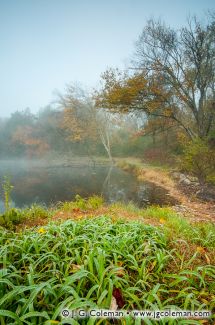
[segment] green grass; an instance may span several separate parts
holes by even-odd
[[[47,207],[36,204],[34,204],[31,206],[23,209],[13,208],[10,209],[1,214],[0,215],[0,226],[4,227],[11,230],[15,230],[17,225],[18,225],[25,222],[25,220],[46,219],[50,219],[53,215],[56,209],[54,208],[50,208],[48,209]]]
[[[58,209],[62,210],[63,211],[69,211],[73,209],[77,209],[86,210],[92,209],[94,210],[100,207],[104,204],[104,201],[102,197],[100,196],[95,196],[97,195],[92,196],[87,199],[82,198],[80,195],[76,195],[75,200],[76,201],[69,201],[63,202],[58,204]]]
[[[145,211],[145,215],[155,218],[162,218],[166,221],[160,228],[137,221],[114,220],[110,217],[104,216],[76,221],[70,220],[60,224],[52,222],[42,228],[30,229],[15,233],[2,228],[0,234],[0,325],[19,324],[101,324],[99,320],[90,319],[62,322],[60,315],[61,310],[65,307],[72,309],[85,308],[109,308],[114,288],[119,288],[122,293],[125,304],[123,309],[149,309],[178,308],[196,310],[206,309],[211,310],[215,308],[215,275],[214,266],[203,263],[195,265],[195,260],[199,257],[194,254],[188,263],[180,250],[176,251],[176,247],[168,229],[172,214],[170,209],[149,208]],[[214,228],[198,228],[198,235],[189,238],[189,242],[195,244],[197,237],[201,244],[207,243],[207,247],[214,248]],[[168,319],[157,322],[148,320],[144,324],[201,324],[200,321],[189,320],[172,320]],[[181,224],[180,231],[184,240],[194,233],[189,224]],[[126,319],[118,320],[116,324],[141,324],[139,320]],[[176,221],[171,224],[174,230],[178,229],[179,216],[175,215]],[[200,238],[201,231],[210,232],[211,238]],[[144,221],[144,213],[141,209],[142,217]],[[188,232],[182,231],[185,226]],[[175,239],[179,238],[179,230]],[[109,324],[106,320],[102,324]]]
[[[131,157],[127,157],[129,158],[116,158],[116,165],[120,168],[126,171],[131,172],[135,174],[137,174],[140,169],[142,168],[147,169],[151,169],[151,168],[167,172],[170,170],[170,166],[162,163],[156,162],[153,163],[153,162],[148,163],[143,160],[145,159],[139,159]]]
[[[208,222],[201,222],[193,224],[187,219],[175,212],[173,210],[171,207],[160,207],[152,206],[140,211],[139,214],[145,217],[149,217],[149,218],[161,221],[163,224],[163,232],[173,239],[173,238],[177,239],[178,238],[187,240],[191,241],[196,244],[209,248],[215,248],[215,224]]]
[[[58,211],[70,211],[74,209],[79,209],[84,211],[87,210],[95,210],[102,206],[103,206],[104,202],[103,198],[99,196],[93,196],[85,199],[78,195],[76,195],[75,201],[61,202],[51,208],[50,208],[36,204],[30,206],[23,209],[13,208],[6,210],[4,213],[0,214],[0,226],[4,227],[11,230],[15,230],[17,225],[24,223],[27,219],[27,221],[31,221],[41,219],[45,219],[50,220],[54,214]]]

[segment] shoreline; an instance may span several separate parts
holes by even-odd
[[[182,191],[182,187],[179,189],[179,183],[171,176],[173,172],[169,169],[165,169],[161,167],[155,167],[148,165],[142,163],[140,159],[132,159],[131,162],[129,159],[120,160],[117,165],[121,168],[136,175],[139,180],[144,181],[148,181],[153,183],[158,186],[162,187],[169,192],[171,196],[181,203],[173,208],[178,212],[191,219],[194,221],[210,221],[215,222],[215,202],[204,202],[199,199],[193,196],[187,197],[189,196]],[[184,189],[187,185],[183,185]]]

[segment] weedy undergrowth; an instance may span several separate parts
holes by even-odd
[[[87,210],[91,209],[94,210],[100,207],[104,204],[104,200],[101,196],[97,196],[95,195],[85,199],[79,195],[76,195],[75,197],[75,201],[71,201],[61,202],[58,204],[59,209],[64,211],[68,211],[74,209]]]
[[[101,324],[109,324],[108,320],[88,319],[65,321],[63,322],[60,316],[61,310],[66,307],[72,310],[80,308],[110,308],[113,294],[116,289],[121,293],[123,301],[123,308],[127,310],[140,309],[148,309],[153,310],[166,308],[200,310],[207,309],[212,311],[215,307],[215,274],[213,265],[194,266],[191,270],[189,266],[175,269],[175,248],[171,248],[169,238],[163,229],[136,221],[114,220],[106,215],[90,219],[84,219],[77,221],[69,220],[60,224],[52,222],[41,228],[30,229],[19,233],[15,233],[2,229],[0,236],[0,325],[9,324]],[[201,324],[200,320],[162,320],[158,322],[147,319],[143,321],[147,324]],[[128,318],[115,320],[115,324],[141,324],[140,320],[135,320]],[[170,265],[174,266],[171,270]]]
[[[11,183],[9,176],[4,176],[4,179],[2,183],[3,195],[4,206],[5,210],[3,214],[0,215],[0,226],[3,226],[7,228],[13,229],[14,225],[18,223],[19,222],[21,217],[21,213],[18,209],[12,208],[11,207],[11,194],[13,187],[13,186]]]
[[[4,206],[5,210],[4,213],[0,214],[0,226],[2,226],[6,228],[11,230],[15,230],[16,226],[17,225],[21,222],[26,219],[31,219],[49,218],[51,217],[53,213],[53,209],[49,208],[49,209],[44,206],[36,204],[33,204],[29,207],[21,209],[16,208],[12,208],[11,205],[12,200],[11,197],[11,193],[14,187],[11,183],[9,176],[5,176],[2,185],[3,192]]]
[[[4,195],[4,203],[6,213],[10,208],[11,200],[11,192],[13,188],[13,185],[11,184],[9,176],[4,176],[4,180],[2,184],[3,191]]]

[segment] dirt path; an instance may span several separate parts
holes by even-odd
[[[177,182],[171,178],[168,172],[161,169],[147,166],[146,167],[142,166],[138,166],[138,172],[137,172],[139,180],[146,180],[155,183],[155,184],[164,188],[168,191],[170,195],[178,200],[181,203],[175,207],[175,210],[181,213],[185,216],[188,217],[194,221],[210,221],[215,222],[215,202],[203,202],[193,197],[189,197],[182,192],[178,187]]]

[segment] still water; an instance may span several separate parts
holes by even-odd
[[[66,201],[73,200],[77,194],[85,198],[94,195],[102,195],[106,202],[110,203],[120,201],[127,203],[132,202],[136,204],[140,207],[152,204],[157,205],[170,205],[176,203],[163,188],[157,186],[149,182],[139,182],[136,177],[116,167],[104,166],[92,166],[80,164],[65,167],[61,166],[50,166],[46,164],[16,161],[5,161],[0,163],[0,184],[5,175],[9,176],[11,183],[14,187],[11,194],[13,206],[21,208],[25,206],[29,206],[33,203],[44,204],[48,206],[56,203],[60,201]],[[2,188],[0,196],[0,212],[4,209]]]

